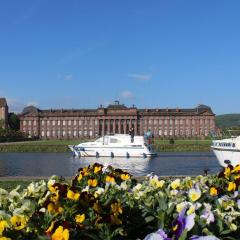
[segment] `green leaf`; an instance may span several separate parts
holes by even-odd
[[[145,222],[148,223],[154,220],[155,218],[152,216],[147,216],[149,217],[145,217]]]
[[[187,239],[187,230],[184,230],[182,234],[181,235],[178,240],[183,240]]]

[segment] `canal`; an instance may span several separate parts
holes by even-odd
[[[16,176],[23,177],[47,177],[52,175],[65,176],[73,176],[81,166],[82,167],[87,166],[96,162],[106,165],[111,165],[116,168],[121,168],[136,176],[143,176],[153,172],[154,173],[160,176],[169,176],[196,175],[203,174],[206,169],[210,174],[217,173],[221,168],[218,163],[216,158],[212,152],[166,152],[164,153],[160,153],[155,157],[151,159],[125,158],[74,158],[68,153],[0,153],[0,177]]]

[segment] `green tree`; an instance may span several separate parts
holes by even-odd
[[[14,130],[16,130],[16,131],[20,129],[20,121],[18,116],[14,113],[10,113],[9,115],[8,124],[9,122],[9,127]]]

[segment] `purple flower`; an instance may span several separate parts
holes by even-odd
[[[192,240],[221,240],[217,238],[218,237],[212,236],[193,236],[189,239]]]
[[[144,239],[145,240],[171,240],[171,238],[168,238],[165,232],[161,229],[159,229],[159,230],[153,233],[148,234]]]
[[[202,218],[206,219],[206,223],[209,225],[210,223],[215,221],[215,218],[211,210],[211,205],[209,204],[204,203],[205,207],[205,209],[203,211],[201,216],[199,217]]]
[[[182,210],[177,219],[173,222],[172,227],[172,231],[173,235],[175,235],[177,239],[179,238],[185,229],[188,231],[190,231],[193,227],[195,223],[194,218],[195,220],[195,213],[191,214],[187,216],[185,215],[186,209],[186,208]]]

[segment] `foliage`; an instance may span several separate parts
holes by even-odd
[[[191,239],[219,239],[214,236],[224,239],[237,239],[240,234],[240,165],[234,167],[228,166],[217,176],[198,176],[194,178],[187,177],[182,179],[166,180],[161,180],[156,176],[147,176],[140,184],[127,173],[119,169],[114,169],[110,166],[106,167],[96,163],[93,165],[80,169],[70,183],[61,178],[54,176],[47,182],[41,181],[32,183],[22,191],[18,187],[9,192],[0,188],[0,239],[59,239],[63,240],[74,239],[141,239],[162,239],[178,240]]]
[[[4,129],[0,128],[0,142],[6,142],[19,141],[26,140],[28,139],[22,132],[13,130],[11,129]]]
[[[9,113],[8,120],[9,127],[13,130],[18,131],[20,128],[20,120],[18,116],[19,115],[17,115],[14,113]]]
[[[216,126],[218,126],[220,128],[230,128],[236,126],[240,126],[240,114],[222,114],[224,115],[220,115],[216,116]]]

